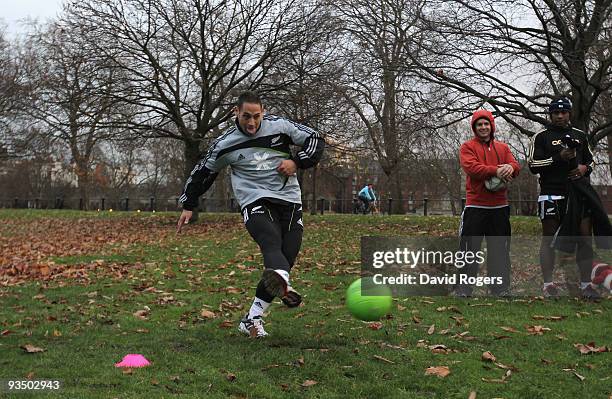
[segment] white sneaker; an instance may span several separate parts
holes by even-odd
[[[256,316],[251,319],[250,320],[246,314],[245,318],[240,321],[239,326],[239,331],[253,338],[261,338],[267,336],[268,334],[263,327],[264,322],[261,316]]]

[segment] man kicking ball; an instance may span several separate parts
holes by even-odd
[[[322,156],[325,144],[323,138],[312,129],[285,119],[265,114],[260,97],[252,92],[244,92],[239,96],[235,111],[235,123],[214,141],[204,157],[197,163],[186,183],[180,201],[183,207],[176,231],[180,232],[183,225],[188,223],[201,195],[209,189],[221,169],[229,165],[232,169],[231,180],[234,193],[240,206],[246,228],[259,246],[263,256],[265,269],[255,292],[255,297],[249,311],[239,323],[239,330],[251,337],[263,337],[267,335],[264,329],[262,316],[275,297],[279,297],[287,307],[297,307],[301,302],[301,296],[291,287],[289,274],[300,249],[303,231],[301,192],[296,174],[297,168],[305,169],[316,165]],[[302,146],[296,155],[292,155],[290,145]]]

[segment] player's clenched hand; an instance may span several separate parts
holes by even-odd
[[[283,160],[277,169],[278,172],[286,176],[291,176],[295,175],[297,170],[297,166],[295,162],[292,160]]]
[[[505,181],[508,181],[508,179],[511,179],[512,172],[513,170],[511,166],[507,164],[500,164],[502,165],[498,165],[496,176],[501,179]]]
[[[564,161],[568,161],[576,157],[576,150],[573,148],[565,148],[561,150],[559,154],[562,160],[563,159]]]
[[[572,180],[576,180],[580,178],[586,174],[587,170],[588,170],[586,165],[578,165],[578,167],[572,170],[568,173],[568,177]]]
[[[512,176],[514,172],[514,170],[512,166],[508,164],[501,164],[503,165],[498,165],[498,168],[497,175],[499,178],[508,182],[512,180]]]
[[[188,210],[183,210],[179,218],[177,226],[177,233],[180,233],[184,224],[188,224],[192,216],[193,212]]]

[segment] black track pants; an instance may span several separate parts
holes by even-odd
[[[511,228],[509,218],[510,208],[506,207],[491,209],[466,207],[462,215],[460,231],[461,241],[460,239],[461,250],[475,252],[480,251],[483,238],[486,237],[487,247],[487,276],[492,277],[502,277],[502,285],[491,285],[490,289],[493,294],[500,293],[510,288],[510,257],[509,259]],[[464,273],[471,277],[477,277],[479,265],[475,261],[458,270],[458,273]]]
[[[262,199],[248,205],[243,209],[242,213],[247,230],[259,246],[263,256],[264,268],[291,270],[301,246],[303,232],[302,209],[302,204],[281,204]]]

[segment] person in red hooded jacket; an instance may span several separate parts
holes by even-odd
[[[488,287],[492,295],[503,296],[509,295],[510,283],[510,266],[509,253],[511,229],[509,218],[510,213],[507,194],[507,184],[518,175],[520,167],[507,145],[494,139],[495,125],[493,114],[486,110],[479,110],[473,113],[470,125],[475,136],[460,147],[460,163],[466,175],[466,206],[461,217],[460,234],[462,251],[479,252],[484,237],[486,237],[488,250],[487,261],[487,272],[492,282]],[[466,263],[466,266],[459,270],[455,294],[462,297],[471,296],[473,283],[469,280],[477,276],[479,265],[475,262]]]

